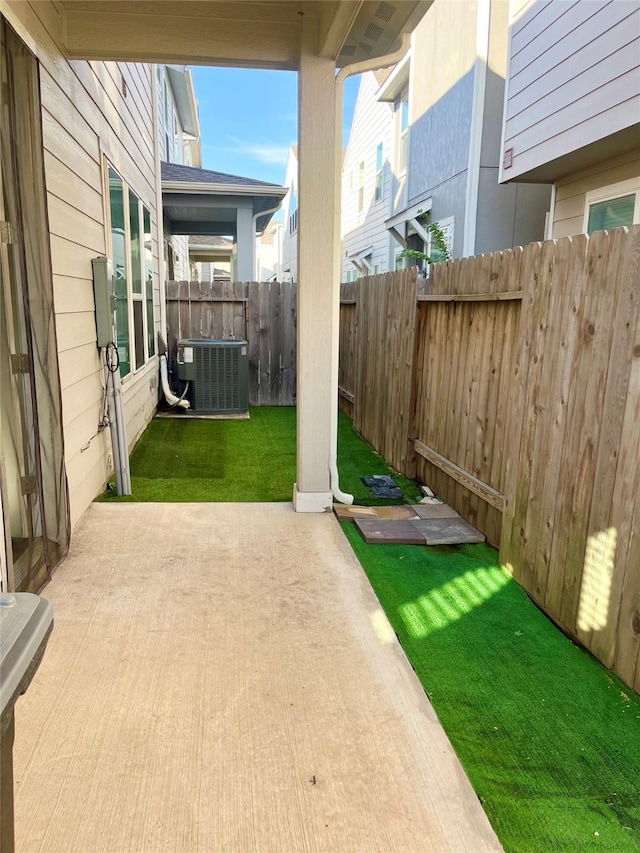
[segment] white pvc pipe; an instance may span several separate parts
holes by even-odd
[[[334,279],[339,281],[340,275],[341,240],[340,228],[341,206],[341,178],[342,148],[342,97],[344,80],[351,75],[394,65],[403,58],[410,46],[410,34],[403,34],[399,49],[393,53],[371,60],[367,60],[342,68],[335,77],[336,93],[336,169],[334,201],[336,229],[334,235]],[[348,505],[354,504],[354,496],[340,490],[337,462],[338,410],[338,372],[339,342],[337,333],[333,342],[332,373],[331,379],[333,391],[331,398],[330,427],[330,454],[329,458],[330,486],[333,496],[338,502]],[[336,318],[335,327],[339,327],[339,297],[335,304]]]
[[[112,375],[108,368],[106,370],[107,380],[108,408],[112,453],[117,495],[122,495],[123,491],[122,474],[120,460],[121,460],[119,442],[117,423],[117,414],[115,402],[115,383],[110,380]]]
[[[189,409],[190,405],[189,401],[185,399],[181,399],[174,394],[171,390],[168,379],[168,370],[166,354],[160,355],[160,363],[161,381],[163,393],[168,404],[173,407],[179,407],[185,409]]]
[[[330,478],[330,487],[334,498],[341,503],[348,505],[352,505],[354,502],[354,496],[342,491],[339,486],[339,475],[337,467],[337,462],[336,455],[332,453],[329,460]],[[337,419],[336,421],[336,446],[337,444]]]
[[[114,387],[114,402],[115,406],[119,448],[119,463],[121,470],[122,490],[122,494],[127,495],[132,494],[129,465],[128,446],[124,414],[122,387],[121,386],[119,371],[115,371],[112,375]]]

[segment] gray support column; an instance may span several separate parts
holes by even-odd
[[[297,511],[322,511],[333,504],[330,486],[331,420],[333,386],[332,377],[333,350],[338,333],[338,283],[334,275],[335,206],[334,201],[335,172],[337,167],[335,137],[336,115],[335,64],[332,60],[316,56],[318,40],[317,19],[304,15],[301,26],[301,51],[299,75],[299,166],[297,348],[297,482],[294,489],[294,506]]]
[[[254,271],[255,235],[253,229],[253,207],[239,207],[237,210],[237,280],[241,282],[254,281]]]

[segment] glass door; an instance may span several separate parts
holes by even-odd
[[[1,261],[2,295],[0,302],[0,392],[3,505],[8,554],[7,575],[12,571],[13,578],[6,577],[14,589],[22,589],[28,576],[36,578],[44,564],[41,506],[38,483],[39,458],[36,422],[33,401],[30,336],[24,302],[24,268],[17,224],[20,219],[15,182],[15,165],[9,133],[2,132],[0,157],[0,220],[3,224]],[[2,57],[2,91],[8,92],[8,60],[3,34]],[[9,128],[11,124],[8,99],[2,99],[2,129]]]
[[[61,408],[44,178],[37,60],[0,16],[0,91],[1,95],[0,138],[0,490],[3,558],[0,565],[2,589],[37,591],[47,579],[50,570],[67,551],[69,528],[68,499],[64,469]]]

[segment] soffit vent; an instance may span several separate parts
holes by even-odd
[[[388,23],[396,10],[396,7],[386,2],[381,2],[378,7],[374,15],[378,18]]]
[[[343,56],[351,56],[355,55],[356,48],[355,45],[344,45],[341,52]]]
[[[379,39],[383,32],[384,29],[373,23],[370,23],[364,33],[364,38],[368,39],[375,42]]]
[[[362,42],[359,42],[358,46],[363,53],[368,57],[370,56],[373,51],[373,50],[372,46],[361,41]]]

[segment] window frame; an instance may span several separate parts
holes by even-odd
[[[109,175],[110,171],[116,175],[121,183],[124,218],[124,249],[128,327],[127,332],[128,359],[129,369],[126,374],[120,374],[123,384],[145,368],[156,355],[153,244],[153,221],[151,210],[127,181],[109,157],[104,156],[103,181],[106,210],[105,221],[105,244],[108,256],[113,262],[113,237]],[[137,200],[137,210],[140,244],[138,253],[140,292],[134,292],[131,229],[131,195]],[[141,364],[137,363],[134,301],[141,304],[141,333],[143,358]],[[149,223],[150,258],[147,252],[145,236],[145,213]],[[149,324],[149,301],[152,305],[153,328],[150,335]],[[118,333],[116,316],[115,324],[117,344]]]
[[[409,119],[409,90],[408,87],[403,90],[398,99],[398,106],[397,110],[398,116],[398,156],[397,161],[398,177],[402,176],[406,173],[408,165],[408,144],[409,128],[410,124]],[[403,124],[404,106],[406,106],[406,125],[403,129]]]
[[[374,188],[374,204],[384,199],[384,185],[383,180],[384,158],[384,143],[381,141],[376,147],[376,166]]]
[[[640,224],[640,177],[629,179],[592,190],[585,193],[585,202],[583,218],[583,233],[588,234],[588,225],[590,213],[590,209],[592,205],[614,200],[629,195],[635,194],[634,210],[632,220],[632,225]]]
[[[295,186],[291,184],[288,212],[288,228],[289,236],[293,236],[298,231],[298,207],[297,192]]]
[[[449,216],[441,219],[435,222],[437,226],[444,234],[450,257],[453,257],[453,246],[455,230],[455,216]],[[432,240],[432,235],[429,231],[429,239],[426,248],[426,254],[431,256]]]
[[[365,162],[363,159],[358,166],[358,214],[364,213],[364,196],[365,174]]]

